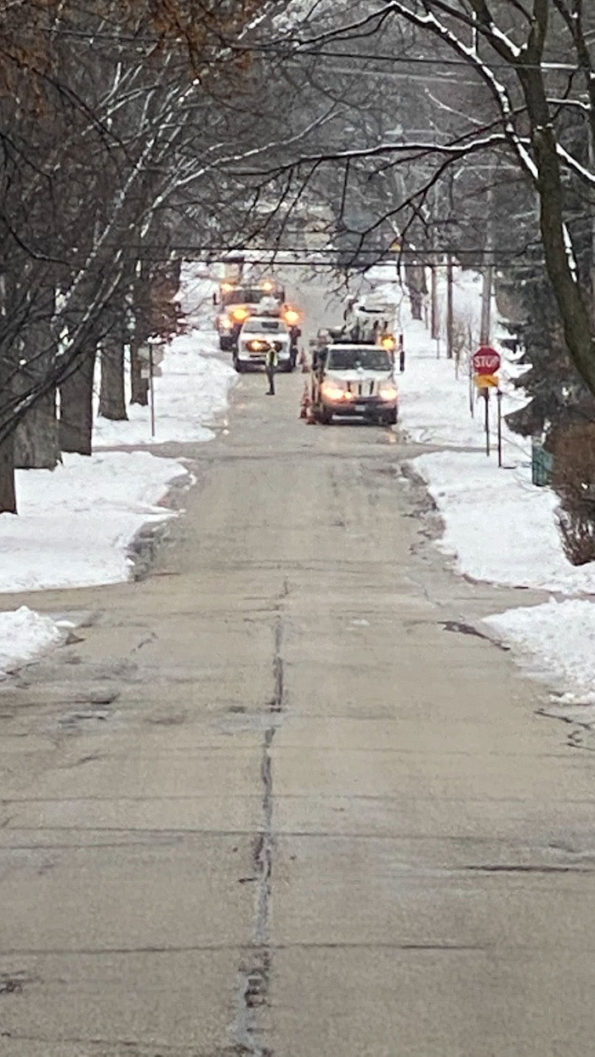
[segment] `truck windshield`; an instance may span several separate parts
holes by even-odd
[[[243,286],[236,287],[229,291],[226,291],[221,294],[221,301],[223,305],[246,304],[258,304],[263,297],[263,293],[261,289],[257,287],[250,287]]]
[[[327,369],[334,370],[363,368],[367,370],[390,371],[392,365],[387,351],[380,347],[363,347],[352,348],[329,348],[326,364]]]

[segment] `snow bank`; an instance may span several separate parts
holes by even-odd
[[[38,614],[24,606],[15,611],[0,612],[0,679],[18,663],[30,660],[41,651],[62,641],[64,632],[51,618]]]
[[[549,681],[554,681],[563,696],[562,701],[568,704],[578,700],[582,704],[595,704],[595,604],[587,600],[573,599],[560,602],[553,600],[538,606],[517,608],[484,619],[484,622],[500,641],[510,646],[528,660],[532,674],[542,679],[547,675]]]
[[[438,545],[443,552],[454,557],[457,570],[475,579],[512,586],[521,586],[567,593],[595,593],[595,562],[579,567],[573,567],[564,554],[554,518],[557,498],[549,489],[532,487],[526,469],[500,469],[484,455],[478,453],[445,451],[424,455],[413,461],[413,466],[423,477],[444,521],[445,531]]]
[[[128,553],[130,542],[143,524],[172,516],[171,512],[157,505],[173,479],[187,473],[183,465],[172,459],[158,458],[147,452],[111,452],[89,458],[65,454],[63,464],[53,471],[31,470],[17,472],[18,516],[3,513],[0,517],[0,591],[9,592],[96,585],[122,581],[128,578],[132,563]]]

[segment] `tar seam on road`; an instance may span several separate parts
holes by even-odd
[[[276,718],[283,712],[285,700],[283,649],[283,624],[282,605],[288,594],[288,584],[286,580],[276,607],[277,612],[274,628],[274,646],[272,667],[273,681],[273,694],[268,704],[269,721],[263,736],[260,771],[262,786],[262,825],[255,844],[254,859],[256,883],[253,935],[254,948],[251,953],[250,965],[241,966],[237,976],[236,1003],[236,1015],[233,1026],[233,1036],[239,1052],[247,1057],[273,1057],[272,1051],[262,1043],[259,1011],[267,1005],[271,970],[270,915],[271,906],[273,859],[275,841],[273,819],[273,784],[271,750],[277,725]]]

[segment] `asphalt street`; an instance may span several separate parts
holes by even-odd
[[[397,431],[356,425],[308,426],[297,417],[303,376],[279,376],[277,397],[267,398],[262,374],[243,375],[233,397],[228,425],[211,444],[184,447],[197,483],[176,497],[186,513],[168,525],[144,579],[131,584],[1,599],[5,609],[23,602],[48,612],[74,614],[78,625],[69,644],[0,686],[0,1057],[584,1057],[593,1052],[595,965],[595,777],[593,756],[571,746],[566,726],[538,715],[547,693],[518,674],[511,656],[473,630],[480,615],[532,600],[527,592],[501,591],[455,578],[427,538],[436,526],[420,485],[403,474],[403,462],[417,451]]]

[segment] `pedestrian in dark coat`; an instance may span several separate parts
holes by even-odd
[[[269,388],[266,395],[275,395],[275,374],[278,363],[278,356],[277,351],[272,344],[270,345],[266,352],[265,361],[265,371],[269,384]]]

